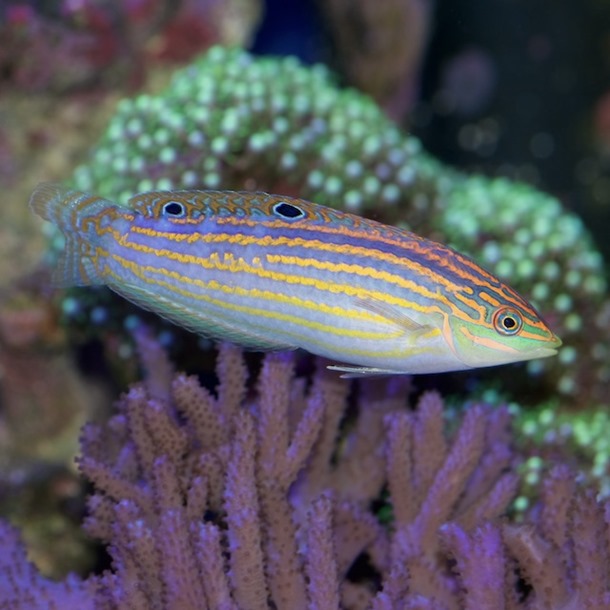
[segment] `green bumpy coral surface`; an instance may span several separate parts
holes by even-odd
[[[557,200],[526,185],[506,180],[464,175],[449,169],[424,152],[418,139],[404,134],[369,98],[352,90],[339,89],[324,66],[305,67],[293,58],[256,58],[241,50],[215,47],[191,65],[177,72],[170,85],[160,95],[142,95],[121,101],[112,120],[88,161],[74,172],[72,185],[124,203],[135,192],[157,189],[196,188],[264,190],[298,196],[400,225],[451,245],[473,257],[533,300],[565,343],[557,358],[529,363],[529,369],[563,393],[588,400],[601,398],[609,377],[608,348],[609,331],[603,314],[606,297],[603,263],[580,219],[564,210]]]
[[[600,497],[606,498],[610,497],[610,417],[606,410],[589,409],[576,413],[563,413],[556,402],[533,409],[525,410],[516,406],[512,408],[515,428],[518,432],[518,444],[521,451],[530,457],[524,461],[521,469],[524,475],[525,495],[530,490],[538,490],[541,482],[553,465],[559,463],[567,464],[584,479],[594,483],[599,490]]]

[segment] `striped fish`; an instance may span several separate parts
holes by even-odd
[[[45,182],[37,187],[29,202],[33,211],[62,230],[66,244],[55,277],[59,286],[104,284],[129,300],[201,335],[259,350],[303,349],[347,365],[332,367],[350,376],[439,372],[494,365],[554,355],[561,342],[526,300],[471,260],[449,248],[407,231],[299,199],[253,192],[201,191],[146,192],[135,196],[125,206],[85,193]]]

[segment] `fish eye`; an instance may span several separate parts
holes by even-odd
[[[501,334],[510,336],[518,333],[521,329],[523,325],[523,320],[521,314],[512,308],[505,307],[498,309],[494,315],[493,322],[495,330]]]
[[[176,218],[185,216],[186,212],[184,205],[176,201],[170,201],[163,204],[162,209],[162,214],[165,216],[176,217]]]
[[[288,219],[297,219],[305,217],[305,212],[300,208],[294,205],[284,202],[279,202],[274,205],[272,209],[275,214]]]

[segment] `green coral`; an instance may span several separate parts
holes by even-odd
[[[405,137],[381,112],[371,100],[353,91],[336,88],[328,71],[319,65],[308,69],[293,59],[255,59],[243,51],[214,48],[193,65],[177,73],[168,89],[159,96],[142,95],[120,102],[116,114],[88,164],[79,168],[74,175],[74,184],[125,201],[137,190],[180,188],[227,188],[227,183],[254,188],[282,183],[313,199],[330,203],[340,201],[349,209],[360,212],[380,202],[395,204],[407,194],[412,197],[433,193],[439,164],[421,153],[421,146],[417,140]]]
[[[424,152],[418,139],[404,134],[369,98],[352,90],[338,89],[330,73],[322,66],[306,67],[293,58],[256,58],[239,49],[214,48],[190,66],[178,72],[167,89],[157,96],[145,94],[119,102],[116,114],[88,162],[74,171],[73,185],[124,202],[136,191],[181,188],[259,189],[295,195],[411,228],[420,233],[454,245],[503,277],[524,294],[531,296],[567,345],[557,358],[530,364],[530,371],[552,380],[560,392],[569,395],[602,395],[609,376],[607,348],[609,333],[601,315],[606,292],[601,258],[580,220],[562,208],[558,201],[525,185],[505,180],[463,175],[446,167]]]
[[[589,409],[576,413],[564,412],[555,402],[533,409],[525,410],[515,406],[511,407],[515,429],[519,431],[517,435],[519,445],[524,454],[529,455],[522,468],[526,485],[531,491],[538,489],[542,478],[555,463],[565,463],[590,481],[594,481],[599,490],[600,495],[605,498],[610,496],[610,416],[605,409]]]

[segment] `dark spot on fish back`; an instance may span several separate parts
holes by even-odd
[[[291,219],[297,219],[305,217],[305,212],[300,208],[294,205],[284,202],[279,202],[273,206],[273,212],[278,215],[284,218]]]
[[[186,212],[184,205],[176,201],[171,201],[164,204],[162,208],[162,212],[164,216],[179,218],[184,216]]]

